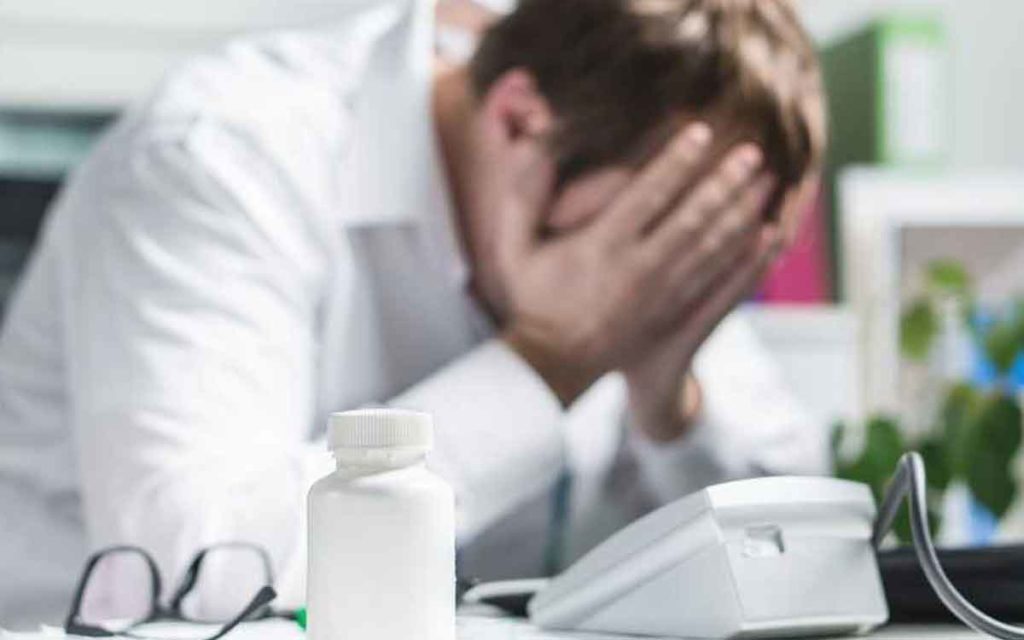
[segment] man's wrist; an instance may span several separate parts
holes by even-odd
[[[563,358],[555,354],[554,350],[545,348],[540,341],[532,339],[522,332],[514,328],[510,328],[503,333],[501,338],[509,348],[521,357],[538,375],[558,398],[565,409],[570,406],[591,386],[598,376],[586,371],[583,367],[574,367]]]
[[[692,373],[687,373],[679,391],[666,401],[657,403],[664,408],[651,411],[647,408],[633,403],[632,411],[634,424],[647,438],[657,443],[668,443],[685,436],[699,419],[703,406],[703,395],[698,381]]]

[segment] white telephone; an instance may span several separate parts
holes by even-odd
[[[887,622],[888,612],[875,553],[889,531],[904,499],[908,500],[915,553],[925,577],[940,600],[957,618],[975,630],[1003,640],[1024,640],[1024,629],[998,621],[973,606],[952,584],[940,564],[928,527],[927,488],[923,459],[913,451],[902,457],[877,514],[872,492],[864,485],[835,479],[784,477],[739,481],[711,487],[659,509],[618,532],[554,580],[482,584],[464,595],[466,603],[533,594],[528,607],[531,622],[548,629],[663,637],[716,639],[815,636],[865,632]]]
[[[689,638],[789,637],[803,635],[831,635],[866,631],[886,622],[888,614],[872,541],[876,509],[868,487],[836,479],[783,477],[741,481],[711,487],[655,511],[617,533],[539,591],[529,604],[530,619],[539,626],[550,629]]]

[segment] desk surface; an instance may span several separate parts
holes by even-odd
[[[466,616],[460,618],[458,640],[626,640],[620,637],[588,634],[568,634],[539,631],[523,620],[502,619]],[[950,625],[927,625],[923,626],[898,626],[886,627],[864,638],[870,640],[971,640],[985,637],[962,626]]]
[[[525,620],[474,616],[460,616],[458,626],[458,640],[628,640],[621,637],[601,635],[556,633],[537,630]],[[866,637],[866,640],[975,640],[984,637],[961,627],[950,625],[912,627],[902,626],[888,627]],[[224,640],[305,640],[305,636],[294,623],[280,620],[271,620],[243,624],[227,636]],[[197,637],[195,625],[175,623],[157,623],[149,630],[154,632],[154,636],[168,640],[185,640]],[[71,640],[55,629],[34,633],[0,633],[0,640]],[[206,631],[205,627],[199,626],[200,631]]]
[[[926,625],[916,626],[896,625],[891,627],[886,627],[872,634],[868,638],[874,640],[921,640],[939,638],[947,640],[974,640],[988,637],[971,630],[965,626],[951,625]]]

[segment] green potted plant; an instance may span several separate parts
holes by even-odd
[[[929,487],[929,505],[934,531],[941,529],[941,506],[948,488],[960,482],[974,500],[998,521],[1008,513],[1018,494],[1018,483],[1012,466],[1022,442],[1022,416],[1020,398],[1012,378],[1014,366],[1024,349],[1024,299],[1018,301],[1011,310],[983,325],[979,323],[970,278],[961,265],[951,261],[939,261],[928,265],[923,292],[906,305],[900,318],[900,347],[902,357],[910,363],[926,363],[933,353],[950,310],[955,309],[956,321],[983,353],[993,369],[993,379],[985,385],[971,380],[942,381],[939,399],[924,429],[907,430],[896,416],[874,416],[865,427],[860,451],[851,458],[841,455],[848,433],[846,426],[838,424],[833,441],[837,476],[869,485],[879,500],[902,452],[916,449],[924,458]],[[894,531],[900,540],[909,540],[909,522],[900,516]]]

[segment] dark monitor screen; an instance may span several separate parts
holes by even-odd
[[[60,187],[58,180],[38,178],[17,178],[0,176],[0,314],[5,306],[8,298],[26,262],[41,225],[45,213]]]
[[[26,261],[38,234],[45,214],[57,193],[64,175],[80,163],[101,133],[112,121],[112,114],[104,113],[0,110],[0,310],[5,303]]]

